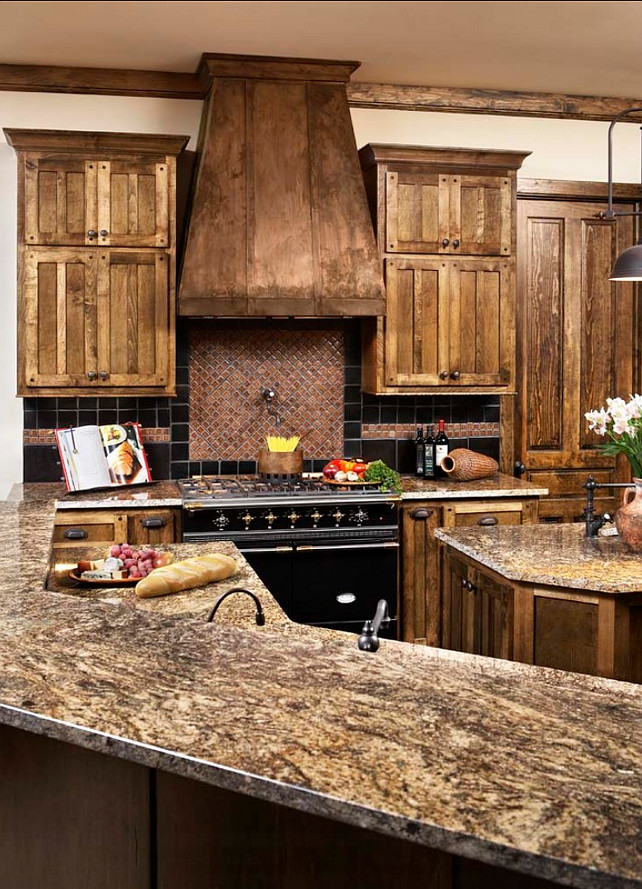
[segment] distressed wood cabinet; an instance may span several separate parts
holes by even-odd
[[[60,550],[82,546],[86,544],[108,546],[114,543],[128,542],[134,544],[160,544],[181,542],[181,508],[136,508],[115,510],[107,509],[63,509],[56,512],[52,542],[55,549]]]
[[[366,145],[359,153],[387,286],[387,316],[363,321],[363,389],[376,394],[466,393],[511,393],[515,386],[514,276],[515,224],[514,216],[516,171],[528,153],[522,152],[429,148],[389,145]]]
[[[451,593],[452,586],[448,571],[442,570],[440,545],[434,536],[435,529],[476,525],[483,527],[498,525],[537,523],[539,496],[515,497],[404,501],[401,510],[402,562],[402,592],[401,596],[402,622],[401,638],[405,641],[440,647],[460,647],[449,643],[467,632],[481,634],[482,621],[486,650],[475,653],[488,653],[505,650],[505,640],[497,633],[503,624],[502,609],[506,608],[504,590],[496,591],[490,587],[484,588],[484,607],[480,612],[472,592],[455,585],[455,598]],[[461,610],[464,600],[469,603],[462,619]],[[462,620],[469,620],[463,631]],[[472,618],[477,622],[473,631]]]
[[[106,388],[110,394],[167,395],[175,394],[175,207],[176,157],[186,145],[187,137],[8,129],[3,132],[18,154],[18,395],[89,395]]]
[[[604,406],[607,397],[627,396],[637,390],[633,364],[637,310],[633,284],[609,282],[609,274],[617,254],[634,243],[634,228],[631,216],[607,221],[596,217],[606,206],[606,188],[603,184],[522,180],[519,187],[518,214],[517,342],[518,376],[516,458],[523,465],[524,477],[549,488],[551,494],[540,503],[540,515],[549,521],[581,521],[585,497],[582,485],[591,473],[602,483],[631,480],[627,463],[605,455],[596,447],[603,439],[588,430],[584,412]],[[638,185],[615,185],[618,211],[627,212],[637,210],[642,193]],[[597,489],[598,510],[613,512],[620,498],[607,489]]]

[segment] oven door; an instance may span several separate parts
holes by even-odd
[[[288,613],[293,621],[360,633],[366,619],[373,619],[379,599],[386,599],[391,620],[387,630],[382,628],[381,635],[397,639],[398,558],[399,542],[388,540],[378,542],[317,544],[296,546],[292,555],[293,581],[291,608]]]
[[[284,611],[289,617],[292,606],[293,585],[292,566],[293,546],[284,544],[267,547],[264,543],[235,540],[239,550]]]

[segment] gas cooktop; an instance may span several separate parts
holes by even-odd
[[[187,506],[191,503],[224,505],[236,503],[249,504],[251,500],[260,503],[302,501],[312,503],[322,499],[337,499],[346,497],[353,501],[368,502],[399,499],[393,494],[380,492],[376,486],[339,486],[326,483],[321,476],[313,474],[304,474],[302,478],[291,481],[269,481],[256,476],[197,476],[177,482],[183,498]]]

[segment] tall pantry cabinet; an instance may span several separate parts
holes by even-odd
[[[5,136],[18,155],[18,394],[23,396],[68,395],[170,395],[175,393],[175,281],[176,227],[175,218],[176,158],[188,142],[185,136],[4,129]]]

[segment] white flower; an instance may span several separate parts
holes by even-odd
[[[638,394],[630,396],[630,400],[627,406],[630,419],[638,419],[642,417],[642,396]]]
[[[613,432],[617,434],[631,433],[633,430],[629,423],[628,419],[625,417],[619,417],[614,421]]]
[[[598,434],[604,436],[606,433],[608,421],[611,419],[608,413],[604,408],[585,413],[585,417],[589,422],[589,429],[596,432]]]

